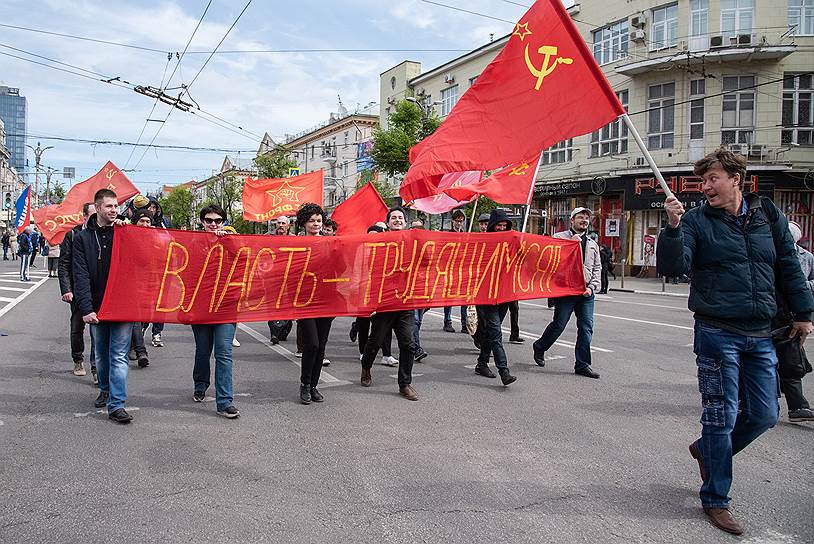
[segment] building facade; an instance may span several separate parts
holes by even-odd
[[[671,187],[688,208],[702,203],[699,179],[692,174],[692,162],[724,144],[748,157],[747,188],[773,198],[789,218],[803,225],[804,243],[814,238],[814,127],[811,104],[814,96],[814,0],[681,0],[670,2],[647,0],[589,0],[574,5],[568,10]],[[658,232],[666,219],[661,209],[664,197],[636,144],[621,121],[616,121],[595,132],[559,143],[544,152],[535,190],[530,226],[532,232],[550,233],[567,228],[569,210],[583,205],[596,211],[593,227],[602,242],[613,249],[616,262],[623,260],[639,274],[653,269]],[[498,53],[486,46],[423,75],[451,83],[440,89],[405,62],[382,75],[383,100],[397,93],[385,94],[393,76],[405,75],[404,96],[419,96],[420,89],[433,97],[426,102],[448,109],[443,100],[463,93],[450,90],[455,85],[464,85]]]
[[[12,224],[14,209],[14,203],[19,193],[20,185],[18,178],[16,169],[10,164],[11,154],[7,147],[7,140],[4,122],[0,118],[0,197],[3,201],[0,205],[0,228],[4,228]]]
[[[237,159],[225,156],[220,169],[213,171],[212,175],[203,180],[188,182],[182,185],[193,193],[193,209],[197,210],[201,208],[204,202],[221,199],[219,203],[225,207],[231,207],[235,214],[242,213],[242,203],[241,194],[243,183],[247,177],[257,177],[257,172],[250,160]],[[239,189],[230,185],[231,180],[237,181]]]
[[[294,135],[287,135],[281,145],[287,149],[291,158],[297,165],[302,174],[324,169],[324,189],[323,206],[329,213],[340,203],[354,193],[364,171],[373,168],[370,154],[373,131],[379,124],[379,115],[367,113],[349,113],[340,105],[339,112],[331,114],[327,121]],[[258,155],[269,151],[277,145],[267,137],[261,142]]]
[[[0,117],[5,125],[6,137],[6,146],[11,155],[10,162],[11,166],[15,168],[17,172],[24,172],[26,165],[26,140],[28,120],[27,101],[25,97],[21,95],[19,89],[4,86],[0,86]]]

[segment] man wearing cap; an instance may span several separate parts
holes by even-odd
[[[545,366],[544,354],[557,340],[564,330],[572,314],[577,314],[577,339],[575,349],[575,374],[596,379],[601,376],[591,368],[591,342],[593,330],[594,294],[600,288],[601,276],[601,259],[598,244],[587,235],[593,211],[583,207],[577,207],[570,213],[571,227],[568,231],[555,233],[553,237],[563,239],[576,240],[580,241],[586,290],[580,295],[568,296],[554,299],[554,314],[552,322],[548,325],[543,334],[533,345],[533,355],[535,363],[541,367]]]
[[[478,224],[480,232],[486,232],[488,226],[489,220],[489,215],[488,213],[484,213],[479,216],[478,220]]]

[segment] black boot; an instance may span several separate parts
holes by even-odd
[[[311,390],[310,386],[306,385],[300,385],[300,397],[301,403],[307,405],[311,403],[312,399]]]
[[[496,378],[496,376],[489,368],[488,364],[484,364],[478,363],[475,367],[475,373],[488,378]]]
[[[508,369],[500,369],[499,372],[501,380],[504,386],[507,386],[512,383],[516,381],[517,378],[515,376],[511,375]]]
[[[324,397],[318,390],[316,386],[312,386],[310,389],[310,393],[312,401],[315,402],[322,402],[324,401]]]

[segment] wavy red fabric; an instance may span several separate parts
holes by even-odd
[[[350,197],[336,207],[331,217],[338,225],[338,234],[343,236],[348,235],[365,234],[370,226],[379,221],[383,221],[388,211],[388,207],[372,183],[368,183]]]
[[[441,174],[471,170],[493,170],[537,156],[545,149],[558,142],[593,131],[623,114],[624,110],[560,0],[537,0],[517,24],[507,44],[460,99],[437,131],[410,150],[410,167],[400,188],[400,195],[406,201],[436,195]]]
[[[466,234],[415,230],[339,237],[232,235],[219,238],[209,233],[147,228],[129,225],[115,228],[111,267],[100,315],[101,320],[190,323],[214,323],[342,316],[368,316],[376,312],[443,306],[498,303],[517,300],[581,294],[585,287],[579,242],[514,232]]]
[[[479,195],[484,196],[500,204],[523,204],[527,203],[534,179],[538,157],[509,166],[492,174],[487,178],[470,185],[451,187],[442,190],[453,199],[463,200],[472,199]]]
[[[448,189],[457,188],[465,188],[477,183],[482,179],[482,173],[479,171],[468,171],[466,172],[457,172],[444,175],[441,180],[438,187],[438,194],[428,197],[421,198],[416,200],[411,203],[411,207],[425,213],[436,214],[440,214],[445,213],[455,208],[465,205],[473,200],[476,195],[467,193],[467,196],[460,198],[454,198],[444,191]]]
[[[244,183],[242,195],[243,219],[251,221],[268,221],[284,215],[293,217],[302,204],[310,202],[322,205],[323,199],[324,171],[320,170],[287,178],[273,178],[257,179],[247,178]]]
[[[95,194],[99,189],[108,188],[115,192],[120,204],[140,192],[132,183],[112,162],[108,161],[95,175],[82,182],[73,185],[66,195],[62,203],[57,205],[52,205],[33,210],[33,217],[40,231],[52,246],[61,243],[66,233],[84,221],[82,210],[85,203],[92,202]]]

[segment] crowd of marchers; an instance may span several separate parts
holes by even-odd
[[[802,391],[801,378],[811,370],[802,344],[813,329],[810,312],[814,311],[814,256],[796,244],[802,233],[767,198],[742,192],[746,163],[742,157],[721,148],[695,164],[695,173],[702,177],[706,203],[685,213],[680,201],[671,196],[665,202],[667,225],[659,237],[657,252],[659,273],[669,277],[690,276],[691,284],[688,306],[695,316],[695,350],[701,401],[701,437],[690,444],[689,451],[698,464],[702,481],[700,500],[713,525],[739,535],[743,528],[729,509],[733,456],[777,422],[779,414],[778,389],[786,395],[791,421],[813,421],[814,415]],[[155,228],[168,227],[157,203],[139,195],[120,210],[115,192],[102,188],[82,210],[86,221],[66,235],[58,254],[58,272],[63,301],[71,304],[70,340],[75,376],[85,376],[84,327],[90,323],[90,370],[99,390],[94,406],[107,409],[109,419],[125,425],[134,419],[125,409],[129,359],[142,368],[150,366],[144,338],[150,323],[101,322],[96,314],[101,305],[110,268],[114,225],[128,223]],[[595,294],[603,291],[607,269],[601,249],[589,233],[592,210],[579,206],[570,213],[570,228],[553,236],[579,242],[586,289],[582,294],[551,299],[553,318],[532,346],[530,357],[540,367],[546,366],[546,353],[563,332],[572,315],[576,315],[575,375],[598,379],[591,358]],[[426,309],[383,312],[355,319],[349,335],[358,344],[361,364],[360,385],[372,386],[374,362],[398,368],[397,381],[400,396],[412,401],[420,399],[412,380],[413,365],[430,356],[421,345],[421,330]],[[235,337],[236,323],[190,325],[195,340],[192,399],[203,403],[211,383],[213,354],[216,413],[230,419],[239,417],[232,390],[233,348],[240,346]],[[515,382],[503,344],[502,324],[507,313],[511,315],[510,343],[524,343],[519,327],[519,304],[509,303],[460,308],[460,332],[469,334],[479,351],[474,372],[490,380],[499,377],[504,388]],[[326,400],[319,388],[321,368],[332,364],[326,356],[333,317],[296,320],[297,356],[302,358],[298,400],[305,405]],[[300,236],[334,236],[339,228],[319,205],[308,202],[299,209],[293,221]],[[407,210],[396,206],[368,229],[368,237],[384,232],[426,228],[421,218],[408,222]],[[210,204],[199,211],[199,229],[217,237],[233,234],[224,209]],[[481,232],[492,233],[514,229],[513,221],[499,208],[476,219]],[[291,321],[268,321],[271,344],[284,341],[294,328]],[[289,217],[279,217],[267,235],[289,236],[292,226]],[[460,209],[452,213],[452,232],[466,232],[466,217]],[[151,346],[162,348],[162,323],[153,323]],[[452,307],[444,308],[444,331],[455,333]],[[399,358],[393,357],[392,336],[396,337]],[[20,258],[30,262],[24,251],[18,248]],[[489,367],[492,358],[498,375]]]

